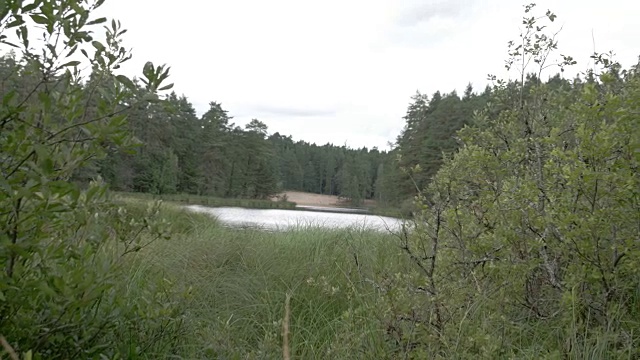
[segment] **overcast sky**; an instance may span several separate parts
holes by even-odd
[[[177,93],[187,95],[200,115],[207,110],[209,101],[219,101],[240,126],[256,117],[268,125],[270,133],[278,132],[311,142],[385,149],[389,141],[394,141],[404,125],[403,116],[412,95],[418,90],[424,93],[462,91],[470,81],[478,91],[485,87],[487,73],[502,74],[507,41],[518,37],[524,2],[509,0],[322,0],[207,0],[107,0],[99,14],[120,20],[128,32],[125,36],[125,45],[133,50],[134,57],[123,71],[130,75],[139,75],[146,60],[171,65],[171,78]],[[614,50],[625,69],[636,63],[640,50],[639,2],[630,0],[564,0],[538,2],[537,13],[550,9],[558,15],[556,26],[564,26],[559,38],[561,53],[572,55],[578,62],[576,72],[588,69],[594,41],[598,52]]]

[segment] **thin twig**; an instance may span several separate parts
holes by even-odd
[[[12,360],[19,360],[19,358],[15,351],[7,341],[5,337],[1,335],[0,336],[0,343],[11,359]]]
[[[290,304],[291,294],[287,292],[285,302],[285,312],[283,324],[283,360],[290,360],[291,357],[290,352],[289,337],[290,331],[289,327],[290,319]]]

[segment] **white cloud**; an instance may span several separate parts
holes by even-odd
[[[293,0],[227,0],[205,1],[185,0],[178,2],[163,0],[108,0],[100,12],[121,20],[127,30],[126,44],[133,48],[134,58],[125,71],[137,74],[146,60],[172,65],[171,80],[176,83],[175,91],[186,94],[200,114],[206,110],[210,101],[219,101],[239,125],[257,117],[267,124],[271,132],[278,132],[311,142],[386,148],[387,142],[395,139],[404,124],[402,119],[411,96],[418,89],[429,94],[438,90],[446,92],[456,89],[461,92],[469,81],[478,89],[484,88],[486,73],[501,73],[506,52],[506,42],[517,37],[523,3],[507,0],[438,0],[434,1],[406,0],[327,0],[320,2]],[[543,11],[550,7],[558,16],[558,25],[565,25],[560,37],[561,52],[573,55],[579,61],[578,70],[586,70],[593,49],[591,33],[593,29],[597,51],[615,50],[624,66],[634,65],[640,52],[637,43],[640,33],[636,18],[640,11],[640,3],[620,0],[606,2],[568,0],[563,2],[539,1],[538,10]]]

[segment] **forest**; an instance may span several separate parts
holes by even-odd
[[[474,94],[470,84],[461,99],[454,91],[443,96],[437,91],[429,102],[427,96],[417,93],[413,98],[406,115],[407,129],[398,139],[395,149],[390,153],[368,148],[355,149],[329,144],[322,145],[312,144],[276,132],[270,135],[267,125],[255,118],[243,128],[232,123],[232,118],[219,103],[211,102],[209,110],[198,118],[192,105],[185,96],[179,97],[173,92],[161,103],[144,105],[131,111],[128,116],[129,132],[134,135],[139,147],[135,153],[114,150],[91,171],[86,169],[76,177],[85,181],[99,174],[116,190],[160,194],[178,193],[238,198],[268,198],[283,190],[295,190],[328,195],[339,195],[359,206],[364,199],[374,199],[386,206],[397,206],[413,196],[437,170],[445,154],[453,152],[457,146],[453,136],[475,112],[485,106],[490,89],[480,95]],[[412,167],[419,164],[427,171],[415,179],[416,184],[411,184],[410,177],[399,172],[400,167]],[[405,155],[399,164],[395,158],[398,154]],[[404,184],[398,189],[398,180]]]
[[[491,90],[487,88],[480,94],[475,94],[470,84],[461,99],[455,91],[442,95],[439,91],[429,97],[418,92],[412,98],[405,117],[406,127],[391,152],[380,151],[376,148],[351,149],[345,146],[311,144],[276,132],[271,135],[266,124],[255,118],[243,128],[231,122],[233,118],[216,102],[211,102],[209,110],[198,118],[192,105],[186,97],[171,93],[160,103],[140,105],[128,113],[129,132],[134,135],[138,147],[134,153],[114,149],[92,169],[82,169],[75,177],[80,181],[86,181],[100,174],[116,191],[151,193],[160,195],[180,193],[221,197],[266,199],[284,190],[294,190],[340,196],[351,201],[353,205],[360,205],[364,199],[375,199],[383,206],[398,207],[412,199],[425,186],[441,165],[443,158],[453,153],[458,145],[454,138],[455,133],[470,121],[474,113],[485,106]],[[418,164],[424,171],[412,178],[400,168],[414,168]],[[139,83],[136,91],[144,92]]]
[[[126,110],[127,121],[122,124],[131,137],[126,147],[104,144],[105,156],[75,170],[70,179],[84,185],[99,176],[115,191],[157,194],[188,194],[227,198],[268,199],[284,190],[295,190],[343,197],[356,206],[366,199],[376,199],[381,206],[398,208],[404,204],[405,213],[417,191],[423,189],[441,165],[443,158],[453,153],[458,145],[454,137],[457,131],[469,122],[474,113],[485,106],[492,90],[488,87],[480,94],[475,93],[470,83],[461,98],[455,91],[442,95],[439,91],[429,97],[418,92],[412,97],[405,116],[406,125],[390,152],[364,148],[356,149],[330,144],[316,145],[276,132],[271,134],[266,124],[255,118],[243,127],[233,124],[233,117],[218,103],[212,100],[207,111],[200,118],[186,96],[178,96],[174,91],[155,100],[129,105],[120,104],[117,112]],[[0,69],[6,88],[24,96],[36,80],[31,73],[18,71],[21,66],[12,50],[0,59]],[[92,93],[108,91],[115,83],[104,80],[95,67],[86,84],[79,84],[79,89],[88,98],[85,110],[96,114],[101,102],[90,98]],[[135,78],[131,83],[130,96],[142,98],[147,90],[143,82]],[[419,167],[424,170],[411,176],[399,169]]]
[[[415,94],[408,99],[404,128],[389,151],[304,142],[270,128],[258,119],[238,127],[220,102],[213,101],[200,117],[186,96],[173,93],[169,66],[147,62],[140,77],[129,78],[118,71],[132,56],[123,44],[126,31],[117,20],[93,17],[104,1],[37,0],[32,2],[8,1],[0,4],[0,282],[0,357],[14,359],[137,359],[270,358],[473,359],[477,358],[570,359],[636,359],[640,357],[640,81],[640,63],[624,69],[611,54],[592,54],[593,68],[576,72],[577,60],[562,53],[553,29],[557,16],[550,10],[540,12],[534,3],[525,6],[519,35],[507,45],[505,67],[518,75],[506,80],[489,74],[489,85],[477,92],[470,83],[461,96],[455,91]],[[339,230],[312,227],[278,232],[229,228],[208,216],[187,211],[178,203],[137,199],[132,193],[160,195],[187,194],[216,198],[269,199],[285,189],[340,196],[358,207],[371,198],[381,207],[397,209],[405,219],[401,231]]]

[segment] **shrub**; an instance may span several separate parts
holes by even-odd
[[[181,328],[179,297],[159,273],[142,278],[131,277],[136,265],[132,255],[155,240],[167,237],[167,223],[157,217],[157,206],[152,206],[133,218],[124,207],[115,205],[107,195],[105,185],[98,180],[90,182],[92,162],[104,155],[105,148],[131,145],[132,141],[125,131],[126,111],[131,105],[158,98],[155,93],[168,74],[165,69],[148,63],[144,70],[146,89],[140,89],[128,78],[112,73],[131,56],[119,43],[124,31],[116,21],[107,24],[103,42],[96,39],[91,30],[97,24],[106,23],[106,19],[91,18],[92,11],[102,4],[103,0],[87,1],[45,0],[28,4],[18,1],[4,3],[0,11],[0,41],[19,50],[19,55],[11,54],[2,59],[0,68],[3,73],[3,96],[0,108],[0,310],[0,333],[18,353],[30,352],[35,358],[58,359],[107,357],[112,358],[130,358],[159,351],[169,353],[174,341],[179,341]],[[32,21],[43,31],[42,48],[33,50]],[[84,65],[91,65],[92,74],[86,83],[80,70]],[[16,39],[7,36],[15,31]]]
[[[640,330],[638,273],[640,269],[639,218],[640,179],[638,175],[640,130],[638,119],[640,99],[640,75],[637,68],[622,72],[616,63],[596,53],[593,60],[604,66],[601,73],[589,73],[586,80],[567,81],[557,76],[545,83],[540,80],[542,71],[550,62],[557,45],[555,35],[545,33],[544,19],[552,23],[556,16],[551,11],[540,17],[529,17],[534,5],[528,5],[520,44],[511,43],[508,67],[522,61],[521,78],[515,82],[496,81],[488,108],[475,116],[473,124],[457,132],[462,146],[452,159],[447,160],[417,203],[420,212],[412,230],[399,234],[400,245],[416,266],[415,272],[399,275],[387,297],[387,322],[392,330],[388,336],[406,347],[401,350],[407,357],[438,356],[445,358],[513,358],[638,358],[638,334]],[[539,65],[537,73],[526,76],[526,63]],[[571,57],[561,56],[559,62],[563,67],[575,63]]]

